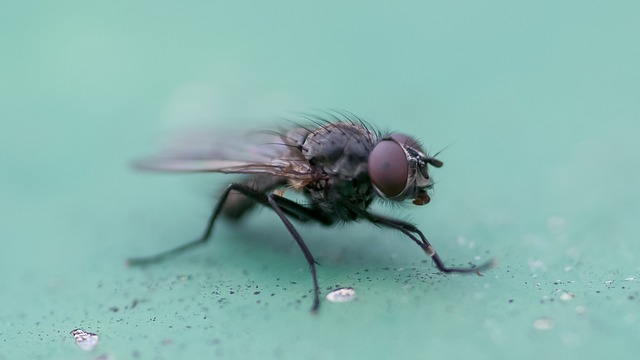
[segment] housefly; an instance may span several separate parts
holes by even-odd
[[[272,209],[299,246],[309,266],[313,284],[313,296],[312,313],[318,310],[320,302],[315,259],[291,220],[320,223],[327,226],[359,220],[365,220],[377,226],[397,230],[411,239],[432,259],[439,271],[446,273],[475,273],[492,266],[491,262],[466,268],[447,267],[423,233],[411,223],[370,212],[369,207],[376,199],[396,203],[409,201],[418,206],[427,204],[430,200],[429,192],[433,186],[428,167],[441,168],[444,162],[426,154],[419,142],[411,136],[396,132],[384,133],[374,130],[372,126],[351,113],[329,113],[326,118],[314,116],[304,116],[308,125],[297,124],[284,131],[258,133],[253,138],[216,140],[214,136],[190,137],[165,153],[139,162],[138,167],[146,170],[188,172],[212,172],[247,175],[244,180],[230,184],[221,194],[202,235],[193,241],[151,257],[129,259],[129,264],[138,265],[156,262],[206,242],[211,236],[214,225],[221,215],[233,219],[239,219],[256,204]],[[292,190],[301,194],[307,201],[297,202],[284,196],[284,190]]]

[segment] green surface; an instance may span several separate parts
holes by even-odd
[[[640,168],[638,161],[640,126],[640,5],[635,1],[425,1],[386,6],[365,2],[279,3],[77,2],[7,2],[0,13],[0,323],[0,359],[122,359],[227,358],[329,359],[342,358],[396,359],[635,358],[640,350]],[[378,209],[418,223],[448,263],[480,262],[495,256],[499,264],[483,276],[441,276],[416,246],[399,235],[363,224],[329,229],[301,226],[301,232],[320,263],[319,280],[323,289],[352,285],[358,293],[357,301],[343,304],[323,302],[319,315],[310,316],[310,280],[302,254],[271,212],[263,211],[239,226],[221,222],[210,245],[158,265],[141,269],[124,267],[126,257],[156,253],[199,235],[218,190],[231,179],[225,176],[137,174],[128,167],[131,159],[154,152],[158,139],[175,129],[216,124],[270,127],[276,117],[317,108],[348,109],[378,125],[417,135],[433,152],[446,147],[432,202],[424,208]],[[100,345],[90,353],[77,348],[69,332],[77,327],[100,335]],[[547,331],[533,325],[540,320],[553,322]]]

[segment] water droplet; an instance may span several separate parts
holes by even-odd
[[[331,292],[326,295],[326,299],[332,302],[338,303],[347,302],[353,301],[356,297],[356,293],[354,289],[350,287],[340,288],[335,290]]]
[[[560,296],[560,300],[564,301],[568,301],[573,299],[575,296],[575,294],[567,292],[563,292]]]
[[[94,349],[98,344],[99,340],[99,336],[93,333],[87,332],[81,329],[74,329],[69,333],[74,336],[77,346],[83,350],[90,351]]]
[[[535,320],[533,324],[534,328],[537,330],[543,331],[550,330],[554,327],[554,323],[553,319],[549,318],[543,317]]]

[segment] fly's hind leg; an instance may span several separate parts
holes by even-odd
[[[160,262],[170,257],[178,254],[202,244],[206,243],[211,236],[215,223],[225,206],[229,197],[230,193],[238,188],[246,188],[246,186],[239,184],[231,184],[225,189],[217,203],[207,223],[204,233],[199,238],[172,249],[160,253],[152,256],[131,258],[127,260],[127,264],[133,266],[143,265]]]
[[[219,216],[223,210],[231,192],[236,192],[262,205],[273,209],[293,237],[303,253],[308,264],[312,276],[313,286],[313,302],[311,311],[316,312],[319,307],[319,289],[316,272],[316,262],[307,246],[298,232],[290,221],[288,217],[292,217],[303,222],[314,220],[327,225],[331,223],[330,219],[318,210],[305,207],[295,202],[275,194],[266,194],[243,184],[230,184],[222,194],[211,215],[208,222],[203,235],[195,240],[175,248],[150,257],[134,258],[128,260],[129,265],[141,265],[159,262],[167,258],[180,253],[197,246],[205,243],[210,237],[215,223]]]

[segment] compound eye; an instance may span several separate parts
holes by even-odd
[[[392,198],[400,194],[406,187],[408,180],[408,176],[409,166],[406,155],[402,147],[394,141],[387,140],[383,140],[376,145],[370,154],[368,161],[369,174],[373,183],[377,188],[385,197]]]
[[[422,148],[418,142],[413,138],[407,135],[400,133],[394,133],[389,136],[389,137],[396,141],[398,143],[406,147],[409,147],[418,151],[423,152]]]

